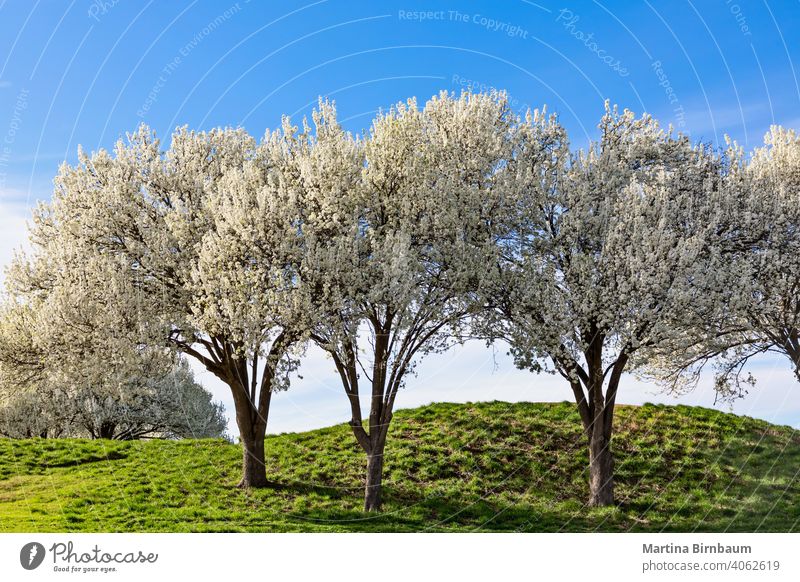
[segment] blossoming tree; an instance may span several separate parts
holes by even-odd
[[[608,108],[599,125],[601,137],[586,150],[569,154],[565,132],[554,119],[535,114],[520,129],[520,152],[508,167],[510,183],[506,219],[499,227],[497,274],[488,299],[493,336],[506,339],[518,366],[538,371],[550,367],[569,383],[577,405],[589,449],[590,506],[613,504],[613,461],[611,446],[615,400],[623,372],[645,359],[646,352],[657,346],[680,346],[692,332],[692,317],[680,317],[693,302],[702,301],[692,289],[695,260],[704,253],[707,230],[703,217],[707,190],[715,188],[715,161],[703,148],[692,147],[687,138],[674,136],[661,130],[652,118]]]
[[[11,283],[23,297],[22,305],[47,291],[45,302],[59,315],[51,318],[46,352],[58,358],[54,337],[62,347],[81,346],[70,360],[77,367],[103,362],[85,355],[99,351],[124,354],[131,346],[166,347],[195,359],[230,387],[236,408],[236,418],[244,449],[242,487],[266,486],[264,439],[272,393],[286,385],[293,347],[301,336],[295,323],[297,278],[291,275],[290,254],[283,252],[292,244],[293,206],[287,203],[277,178],[286,149],[280,131],[258,144],[240,128],[206,132],[176,131],[170,149],[164,154],[152,133],[144,127],[117,144],[113,154],[102,150],[90,156],[80,152],[77,166],[62,166],[51,203],[40,206],[32,233],[34,255],[12,270]],[[258,210],[264,228],[257,232],[233,232],[241,213]],[[251,260],[253,247],[273,249],[256,263]],[[245,207],[256,198],[261,207]]]
[[[474,299],[469,293],[480,279],[490,252],[487,224],[493,211],[491,187],[499,164],[508,158],[510,114],[502,96],[475,95],[453,98],[444,93],[419,109],[412,100],[378,116],[365,140],[356,140],[338,127],[333,106],[324,103],[315,117],[317,129],[313,144],[300,166],[304,251],[301,277],[313,296],[318,322],[311,337],[331,356],[350,404],[352,433],[367,456],[365,511],[379,511],[385,447],[397,395],[420,357],[445,350],[462,335],[467,318],[474,309]],[[367,384],[368,423],[363,426],[361,385]]]
[[[792,130],[775,125],[765,136],[763,147],[756,148],[748,159],[738,144],[732,143],[728,149],[724,186],[717,195],[714,204],[712,249],[715,262],[706,269],[714,275],[704,278],[703,295],[716,298],[700,327],[704,333],[687,349],[677,352],[662,353],[650,372],[671,391],[686,391],[696,385],[704,368],[710,364],[715,370],[715,388],[722,398],[740,398],[755,381],[747,366],[751,359],[762,354],[777,353],[788,359],[796,377],[800,382],[800,137]]]

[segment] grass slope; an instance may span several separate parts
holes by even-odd
[[[271,489],[246,491],[236,489],[240,468],[241,447],[216,440],[169,442],[114,442],[71,440],[0,440],[0,531],[569,531],[800,531],[800,433],[792,429],[707,409],[682,406],[618,406],[615,441],[618,507],[588,510],[585,506],[587,456],[573,404],[497,403],[439,404],[397,412],[389,436],[385,473],[385,511],[378,516],[361,513],[364,459],[347,425],[267,438],[269,472],[276,484]]]

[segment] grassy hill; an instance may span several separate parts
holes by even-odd
[[[241,447],[221,441],[115,442],[72,440],[0,440],[0,531],[643,531],[800,531],[800,432],[756,420],[688,406],[618,406],[616,435],[613,442],[616,458],[618,508],[585,509],[587,456],[573,404],[493,403],[474,404],[437,404],[396,413],[389,438],[385,471],[384,512],[378,516],[361,513],[364,458],[346,425],[267,438],[268,465],[276,486],[266,490],[244,491],[236,489],[241,463]]]

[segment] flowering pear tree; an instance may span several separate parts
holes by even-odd
[[[703,334],[686,350],[661,354],[650,372],[672,391],[685,391],[695,386],[704,367],[710,363],[716,372],[715,387],[721,398],[742,397],[755,380],[747,370],[747,364],[754,356],[775,352],[787,358],[796,376],[800,382],[800,137],[792,130],[775,125],[764,137],[764,147],[756,148],[749,157],[733,142],[728,149],[724,184],[715,201],[714,225],[711,246],[714,252],[713,278],[707,276],[704,294],[716,298],[714,310],[707,313],[702,328]]]
[[[31,389],[41,377],[44,372],[43,351],[36,345],[33,334],[33,323],[36,319],[36,312],[35,305],[13,303],[6,298],[0,306],[0,386],[16,385],[19,392]],[[0,403],[11,394],[6,390],[1,390],[0,395]]]
[[[186,360],[178,361],[173,368],[165,372],[157,354],[143,353],[134,376],[118,377],[114,372],[114,366],[109,367],[105,376],[97,379],[98,384],[80,385],[80,379],[65,378],[70,384],[58,382],[49,374],[43,376],[35,388],[27,390],[14,390],[12,385],[0,384],[0,391],[7,393],[6,404],[0,407],[0,435],[15,438],[40,437],[44,438],[85,437],[124,440],[147,438],[224,438],[227,422],[222,404],[212,402],[212,395],[196,382]]]
[[[129,377],[115,383],[115,390],[86,387],[76,392],[69,402],[70,422],[67,426],[70,435],[120,440],[132,440],[146,438],[174,439],[179,438],[223,438],[227,424],[222,404],[213,402],[211,394],[196,382],[186,360],[179,360],[169,371],[155,375],[148,374],[147,361],[137,376]]]
[[[461,336],[475,302],[468,292],[477,286],[491,251],[487,225],[492,212],[492,186],[499,164],[508,157],[510,116],[503,96],[466,95],[456,99],[442,93],[420,110],[412,100],[378,116],[365,140],[356,140],[337,125],[334,107],[324,102],[315,116],[316,136],[300,163],[299,177],[304,216],[302,225],[304,250],[301,278],[311,294],[318,320],[311,337],[332,359],[350,404],[352,432],[367,458],[365,511],[379,511],[385,447],[397,396],[419,357],[444,350]],[[361,388],[366,383],[368,420],[364,425]]]
[[[497,272],[488,300],[494,336],[508,341],[517,365],[535,371],[548,369],[561,375],[571,386],[589,448],[590,507],[614,503],[612,440],[614,407],[622,373],[641,362],[650,348],[669,345],[676,349],[691,335],[692,317],[682,315],[693,302],[701,301],[690,282],[698,274],[693,264],[705,252],[706,228],[703,215],[707,191],[714,188],[715,162],[703,148],[692,147],[686,138],[665,133],[649,115],[637,118],[631,113],[608,109],[599,125],[601,137],[586,150],[569,154],[566,135],[555,119],[532,115],[518,129],[519,153],[507,167],[507,217],[499,226]]]
[[[236,408],[236,418],[244,449],[242,487],[266,486],[264,438],[272,393],[286,386],[292,348],[300,335],[294,329],[296,278],[291,275],[291,256],[283,252],[291,242],[292,206],[285,203],[278,174],[285,149],[280,132],[258,144],[242,129],[213,130],[209,132],[176,131],[168,151],[162,154],[158,141],[144,125],[125,142],[118,142],[112,154],[102,150],[90,156],[80,151],[78,165],[61,167],[52,202],[39,208],[32,234],[34,255],[12,280],[21,291],[35,296],[39,288],[49,289],[47,301],[60,316],[52,318],[57,345],[48,344],[48,351],[58,356],[57,346],[83,345],[81,353],[100,350],[123,354],[133,346],[165,347],[193,358],[230,387]],[[247,211],[271,213],[261,217],[262,231],[232,232]],[[253,262],[252,245],[274,249]],[[87,358],[71,358],[77,368],[86,365]]]

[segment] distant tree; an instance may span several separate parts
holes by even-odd
[[[156,377],[148,377],[146,361],[142,361],[143,367],[136,377],[115,380],[110,373],[103,386],[87,386],[62,388],[44,381],[35,389],[11,393],[0,410],[0,434],[11,438],[47,437],[83,437],[128,440],[147,438],[222,438],[226,436],[226,420],[223,405],[212,401],[212,395],[195,381],[186,361],[181,361],[171,370]]]
[[[602,506],[614,503],[612,441],[614,408],[622,373],[641,364],[649,350],[659,347],[679,351],[693,335],[698,305],[706,301],[691,284],[701,274],[694,262],[705,254],[707,231],[704,215],[709,192],[718,186],[716,161],[702,147],[692,147],[687,138],[666,134],[650,116],[636,117],[631,113],[608,109],[600,123],[600,138],[585,151],[569,152],[566,133],[555,119],[535,114],[518,128],[519,152],[508,166],[506,219],[497,224],[498,255],[497,275],[487,299],[493,336],[507,340],[518,366],[536,371],[548,369],[560,374],[571,386],[589,448],[590,506]]]
[[[173,369],[157,377],[146,377],[144,369],[138,377],[126,379],[113,390],[97,390],[90,387],[79,390],[71,400],[74,436],[84,432],[92,438],[103,438],[121,440],[131,440],[145,438],[224,438],[227,424],[223,405],[212,401],[212,395],[194,380],[193,374],[184,360]]]
[[[71,436],[68,428],[72,423],[72,403],[66,393],[59,391],[51,391],[47,393],[32,391],[23,391],[12,395],[7,394],[0,406],[0,436],[11,438],[57,438]]]
[[[385,448],[396,398],[415,364],[424,355],[444,351],[462,335],[475,306],[470,291],[476,287],[491,251],[487,225],[493,216],[492,187],[498,167],[510,156],[508,132],[512,119],[503,95],[465,95],[455,99],[443,93],[420,110],[412,100],[378,116],[365,140],[355,140],[338,126],[333,106],[324,102],[314,116],[317,131],[298,168],[303,214],[301,226],[304,249],[299,275],[311,296],[318,322],[311,337],[332,359],[350,404],[352,433],[367,457],[365,511],[376,511],[381,508],[381,487]],[[362,420],[361,388],[366,378],[368,422]]]

